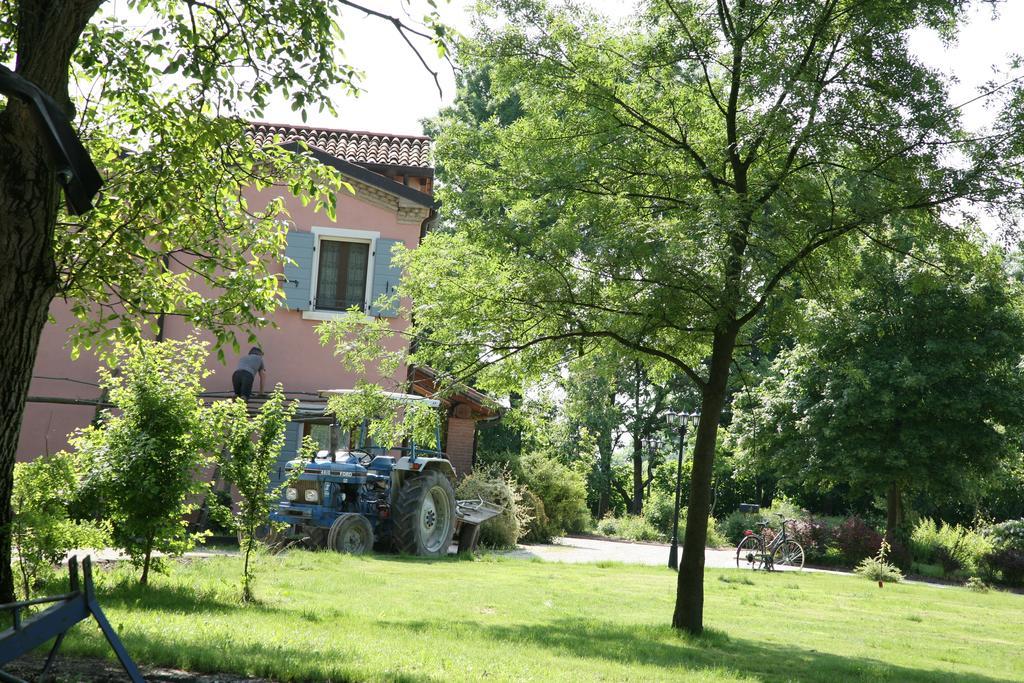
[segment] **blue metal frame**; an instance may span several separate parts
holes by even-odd
[[[52,639],[56,638],[39,677],[44,678],[51,668],[57,652],[68,630],[79,622],[93,616],[128,676],[133,683],[144,683],[142,676],[100,608],[95,596],[91,567],[91,557],[85,556],[82,565],[84,582],[80,589],[77,557],[72,556],[69,560],[69,593],[61,595],[22,601],[0,605],[0,610],[13,612],[13,626],[0,634],[0,665],[6,664]],[[56,603],[38,614],[22,620],[21,611],[30,605]],[[20,679],[0,670],[0,681],[15,683],[26,683]]]

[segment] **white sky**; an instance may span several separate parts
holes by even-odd
[[[424,42],[419,44],[426,59],[438,73],[444,97],[439,94],[432,77],[425,70],[391,25],[353,10],[343,11],[345,40],[343,47],[347,61],[365,73],[361,83],[365,92],[357,98],[340,98],[333,102],[340,116],[334,117],[327,113],[308,112],[307,124],[376,132],[422,134],[421,120],[432,116],[453,100],[455,92],[454,73],[446,61],[437,58],[432,46]],[[475,0],[437,0],[438,10],[444,22],[459,31],[471,32],[470,10]],[[630,14],[633,3],[623,0],[581,0],[583,4],[593,6],[607,16],[621,18]],[[301,117],[284,102],[268,108],[265,118],[272,122],[301,123]],[[397,0],[385,1],[363,0],[368,7],[395,14],[402,11]],[[410,0],[411,6],[409,13],[415,20],[426,14],[427,4],[424,0]]]
[[[425,46],[424,55],[440,74],[443,96],[439,95],[432,79],[389,24],[354,11],[345,11],[345,42],[343,48],[349,61],[366,74],[362,82],[365,92],[358,98],[340,96],[334,103],[340,115],[335,117],[325,113],[309,112],[308,124],[359,130],[409,134],[422,134],[421,120],[433,115],[454,97],[454,75],[446,62],[437,59],[430,45]],[[923,31],[915,32],[910,43],[924,62],[955,76],[960,81],[953,89],[953,102],[960,103],[975,97],[984,83],[1001,80],[992,67],[1006,64],[1008,56],[1017,51],[1023,51],[1021,35],[1024,30],[1024,0],[1007,0],[1000,4],[999,16],[993,19],[990,5],[978,3],[955,45],[945,47],[935,35]],[[439,0],[442,19],[457,29],[468,32],[470,28],[469,10],[473,0]],[[591,0],[587,3],[616,19],[629,15],[631,3],[612,0]],[[284,123],[302,123],[299,114],[283,103],[270,107],[264,118]],[[964,108],[966,122],[973,127],[983,126],[987,119],[984,102],[976,102]],[[375,2],[367,0],[368,5],[390,12],[402,11],[398,2]],[[420,18],[428,5],[422,0],[412,0],[411,17]]]

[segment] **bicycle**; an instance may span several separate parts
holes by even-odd
[[[736,553],[737,568],[741,568],[745,566],[755,570],[763,568],[767,571],[774,571],[775,565],[786,566],[802,569],[804,565],[804,551],[798,542],[789,537],[786,531],[786,524],[796,520],[781,519],[781,532],[766,542],[765,530],[771,530],[767,520],[758,523],[760,534],[750,530],[744,531],[744,537],[737,546]]]

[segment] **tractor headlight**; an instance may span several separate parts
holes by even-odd
[[[286,490],[286,499],[289,501],[295,501],[298,497],[298,492],[296,488],[292,487],[288,487]]]
[[[318,491],[315,489],[307,489],[304,493],[305,500],[308,502],[318,502]]]

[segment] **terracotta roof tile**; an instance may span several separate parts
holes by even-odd
[[[251,125],[250,133],[258,144],[268,143],[278,136],[284,141],[301,140],[332,155],[353,163],[403,166],[431,169],[431,140],[424,136],[397,135],[262,122],[255,122]]]

